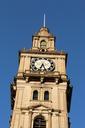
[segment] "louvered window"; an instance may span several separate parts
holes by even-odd
[[[33,92],[33,100],[38,100],[38,91],[36,90],[34,91]]]
[[[44,100],[49,100],[49,91],[45,91],[44,94]]]

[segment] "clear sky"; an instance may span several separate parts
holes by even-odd
[[[11,110],[10,105],[10,83],[13,81],[14,75],[15,77],[18,69],[18,51],[23,48],[30,48],[32,44],[32,35],[39,30],[39,29],[43,24],[43,14],[46,13],[46,25],[50,30],[56,37],[56,48],[59,50],[63,50],[67,52],[68,53],[68,57],[67,72],[68,76],[71,80],[71,84],[73,85],[73,93],[72,98],[71,111],[69,115],[72,123],[70,128],[84,128],[85,126],[85,83],[85,31],[85,1],[83,0],[1,0],[0,3],[0,128],[9,128],[9,122]]]

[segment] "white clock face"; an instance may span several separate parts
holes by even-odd
[[[31,63],[31,69],[34,71],[53,71],[54,69],[54,65],[53,61],[45,58],[32,58]]]

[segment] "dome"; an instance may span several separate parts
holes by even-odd
[[[48,28],[46,27],[41,27],[39,31],[34,35],[37,36],[48,36],[53,37],[53,36],[52,32],[51,34]]]

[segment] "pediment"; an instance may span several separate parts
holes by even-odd
[[[50,33],[48,28],[44,27],[40,28],[39,32],[36,33],[35,36],[45,36],[50,37],[48,36],[53,37],[52,33]]]
[[[37,105],[33,105],[28,108],[30,108],[34,110],[36,109],[37,110],[49,110],[53,108],[46,106],[48,105],[38,104]]]

